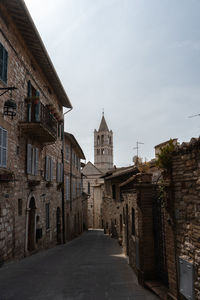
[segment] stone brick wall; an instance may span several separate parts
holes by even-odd
[[[1,97],[0,106],[0,126],[8,131],[8,147],[7,168],[0,168],[0,174],[7,172],[13,176],[14,181],[5,182],[0,181],[0,249],[2,261],[6,261],[13,258],[20,258],[30,254],[35,250],[56,245],[57,241],[57,208],[62,209],[62,195],[56,179],[56,165],[57,161],[61,162],[62,158],[61,154],[62,146],[62,142],[59,136],[55,143],[45,144],[39,141],[32,135],[25,134],[21,129],[21,121],[25,121],[27,116],[27,104],[25,100],[27,96],[27,84],[29,80],[36,90],[40,91],[40,100],[43,105],[53,105],[58,116],[62,119],[62,106],[57,96],[51,87],[51,83],[47,81],[44,72],[35,60],[13,22],[7,13],[4,6],[0,4],[1,17],[0,18],[0,42],[8,52],[8,78],[7,85],[0,80],[0,87],[14,86],[18,89],[12,93],[15,100],[17,105],[17,115],[12,119],[7,116],[3,116],[3,106],[5,101],[10,97],[8,93]],[[28,143],[39,149],[39,167],[37,176],[31,176],[26,174],[27,152],[26,148]],[[53,174],[53,179],[50,184],[46,181],[44,176],[45,168],[45,158],[47,155],[52,157],[54,163]],[[34,219],[34,227],[31,234],[32,243],[34,244],[31,251],[28,250],[28,243],[30,236],[29,228],[30,206],[31,197],[35,198]],[[49,228],[46,228],[46,204],[49,204]],[[22,209],[21,214],[18,213],[18,199],[22,200]],[[41,229],[42,235],[36,240],[36,229]],[[62,232],[62,217],[60,223],[60,229]],[[38,181],[36,185],[30,183]]]
[[[193,139],[188,143],[184,143],[175,150],[173,157],[172,175],[174,192],[174,205],[176,236],[177,257],[180,257],[194,265],[194,277],[195,299],[200,299],[200,197],[200,146],[200,139]]]

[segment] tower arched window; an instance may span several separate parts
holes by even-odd
[[[100,149],[97,149],[97,155],[100,155]]]
[[[112,138],[110,136],[109,138],[109,144],[113,143],[112,142]]]
[[[104,135],[101,135],[101,144],[104,144]]]
[[[104,155],[105,154],[105,150],[103,149],[101,149],[101,154]]]
[[[98,134],[97,139],[97,145],[100,145],[100,136]]]

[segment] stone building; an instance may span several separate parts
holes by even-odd
[[[85,160],[84,154],[80,146],[75,138],[72,134],[65,132],[64,135],[64,184],[65,206],[65,211],[66,221],[65,226],[66,230],[66,239],[69,240],[83,232],[83,229],[87,229],[88,226],[87,221],[87,195],[84,195],[82,189],[81,163],[81,160]]]
[[[104,181],[101,177],[104,173],[113,168],[113,134],[112,130],[109,130],[103,113],[98,131],[94,129],[94,164],[88,162],[82,171],[83,175],[84,175],[83,180],[83,186],[84,190],[88,195],[88,224],[89,228],[103,228],[102,207],[102,201],[104,190]]]
[[[150,288],[162,299],[200,299],[200,279],[199,275],[200,261],[199,256],[200,252],[199,235],[200,231],[199,216],[200,212],[199,205],[199,182],[200,175],[199,171],[200,157],[199,153],[200,143],[200,139],[192,139],[189,143],[175,144],[175,149],[172,153],[172,160],[171,171],[160,176],[155,166],[151,166],[149,170],[141,173],[135,170],[135,174],[130,174],[125,181],[122,171],[110,172],[104,176],[105,182],[105,195],[103,203],[103,210],[104,226],[105,232],[109,233],[114,237],[118,238],[123,247],[125,252],[129,259],[129,263],[136,273],[141,284]]]
[[[112,130],[109,130],[105,119],[104,114],[103,114],[100,125],[98,131],[95,128],[94,135],[94,163],[95,167],[101,171],[103,173],[104,173],[113,168],[113,134]]]
[[[28,255],[38,249],[50,247],[62,241],[63,223],[62,200],[62,177],[63,167],[62,163],[63,115],[63,107],[70,108],[72,107],[44,46],[27,9],[23,1],[0,1],[0,86],[6,93],[1,95],[0,108],[0,229],[0,257],[1,263],[14,258],[21,258]]]

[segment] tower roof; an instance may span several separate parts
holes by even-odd
[[[104,117],[104,116],[103,114],[101,121],[100,126],[98,131],[109,131],[106,121]]]

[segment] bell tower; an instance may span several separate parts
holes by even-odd
[[[113,134],[112,130],[109,130],[103,113],[100,125],[98,131],[95,128],[94,133],[94,164],[100,171],[105,172],[113,168]]]

